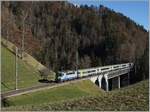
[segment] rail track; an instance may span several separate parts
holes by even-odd
[[[51,89],[57,87],[63,86],[68,84],[75,83],[79,81],[86,80],[90,78],[90,77],[94,77],[92,76],[87,76],[89,77],[85,77],[81,78],[68,81],[59,83],[51,82],[53,83],[42,84],[44,85],[35,86],[28,88],[21,89],[9,91],[9,92],[2,93],[1,96],[2,99],[14,96],[16,96],[29,93],[35,92],[47,89]]]

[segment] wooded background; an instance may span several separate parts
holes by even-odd
[[[20,49],[24,50],[33,56],[39,61],[50,69],[55,71],[62,70],[75,70],[77,65],[77,55],[78,57],[78,68],[84,68],[122,63],[131,62],[135,63],[136,72],[134,75],[134,81],[138,81],[149,78],[149,62],[148,58],[149,50],[149,43],[148,32],[140,25],[134,22],[134,21],[120,13],[116,13],[116,12],[106,7],[101,5],[98,7],[84,5],[79,7],[67,2],[4,2],[3,0],[1,7],[1,21],[2,37],[7,39],[12,42],[16,44]],[[23,34],[24,36],[24,48],[22,49],[22,44]]]

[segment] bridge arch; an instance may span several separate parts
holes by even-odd
[[[101,84],[101,88],[105,90],[106,90],[106,84],[105,77],[102,77]]]

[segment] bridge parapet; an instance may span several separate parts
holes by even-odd
[[[106,75],[108,75],[108,79],[109,79],[120,76],[121,75],[126,74],[130,72],[130,69],[128,67],[127,69],[119,70],[110,72]]]

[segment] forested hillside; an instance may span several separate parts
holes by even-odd
[[[21,48],[22,36],[23,32],[25,32],[25,51],[29,53],[49,68],[55,71],[60,70],[75,69],[77,65],[76,60],[78,56],[78,68],[84,68],[112,64],[130,62],[134,62],[136,66],[136,73],[134,78],[134,82],[148,78],[148,32],[144,28],[120,13],[116,13],[116,12],[104,6],[94,7],[83,6],[77,7],[70,3],[66,2],[2,2],[2,13],[1,17],[2,21],[2,37],[6,38]]]

